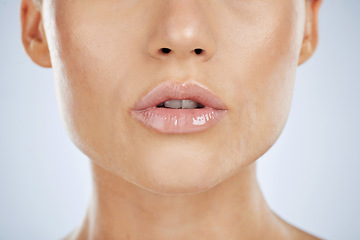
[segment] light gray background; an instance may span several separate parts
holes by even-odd
[[[324,0],[320,15],[320,42],[314,57],[298,69],[297,79],[292,108],[286,127],[276,144],[258,161],[258,177],[265,196],[271,208],[287,221],[311,233],[326,239],[360,239],[360,126],[360,0]],[[60,239],[80,223],[85,212],[91,189],[90,181],[91,175],[86,157],[74,146],[65,133],[58,111],[54,91],[52,71],[38,67],[30,61],[22,47],[20,37],[19,4],[21,0],[0,0],[0,177],[0,239],[32,239],[36,240],[49,239]]]

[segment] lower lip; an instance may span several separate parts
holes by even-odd
[[[155,108],[151,108],[139,111],[131,111],[131,115],[138,120],[147,127],[151,128],[158,131],[162,133],[192,133],[204,131],[208,129],[218,122],[222,120],[225,116],[227,110],[219,110],[207,107],[203,108],[195,109],[179,109],[159,108],[153,107]]]

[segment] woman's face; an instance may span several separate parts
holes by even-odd
[[[54,70],[57,96],[63,119],[72,140],[88,157],[101,166],[135,184],[156,192],[169,194],[180,193],[194,193],[208,189],[232,176],[264,154],[275,142],[284,127],[290,108],[296,70],[303,39],[305,18],[305,1],[301,0],[180,0],[45,0],[43,8],[44,27],[50,51],[52,65]],[[185,83],[191,81],[201,84],[216,94],[228,108],[224,118],[208,129],[192,133],[163,133],[145,126],[134,118],[129,111],[139,99],[155,87],[166,81]],[[162,47],[172,49],[168,54],[161,52]],[[200,47],[204,54],[196,54],[193,50]]]

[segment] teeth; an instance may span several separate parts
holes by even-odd
[[[180,109],[194,109],[198,107],[204,107],[204,106],[194,101],[190,100],[170,100],[158,105],[158,107],[162,107],[163,106],[167,108]]]
[[[168,108],[173,108],[178,109],[182,107],[182,100],[168,100],[170,101],[166,101],[164,104],[165,107]]]
[[[199,103],[189,100],[182,100],[182,108],[185,109],[193,109],[197,108],[198,104]]]

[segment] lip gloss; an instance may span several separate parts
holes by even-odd
[[[219,121],[225,116],[226,110],[218,110],[206,107],[201,109],[176,109],[156,108],[152,108],[140,111],[132,111],[133,117],[143,123],[146,127],[150,127],[163,133],[190,133],[202,131],[212,126]]]
[[[224,103],[213,93],[201,85],[195,82],[184,84],[176,82],[164,82],[152,90],[138,101],[130,111],[131,116],[140,122],[146,127],[148,127],[163,133],[191,133],[204,131],[223,119],[226,115],[227,109]],[[203,106],[202,108],[180,109],[157,107],[159,104],[170,100],[191,100],[199,103]]]

